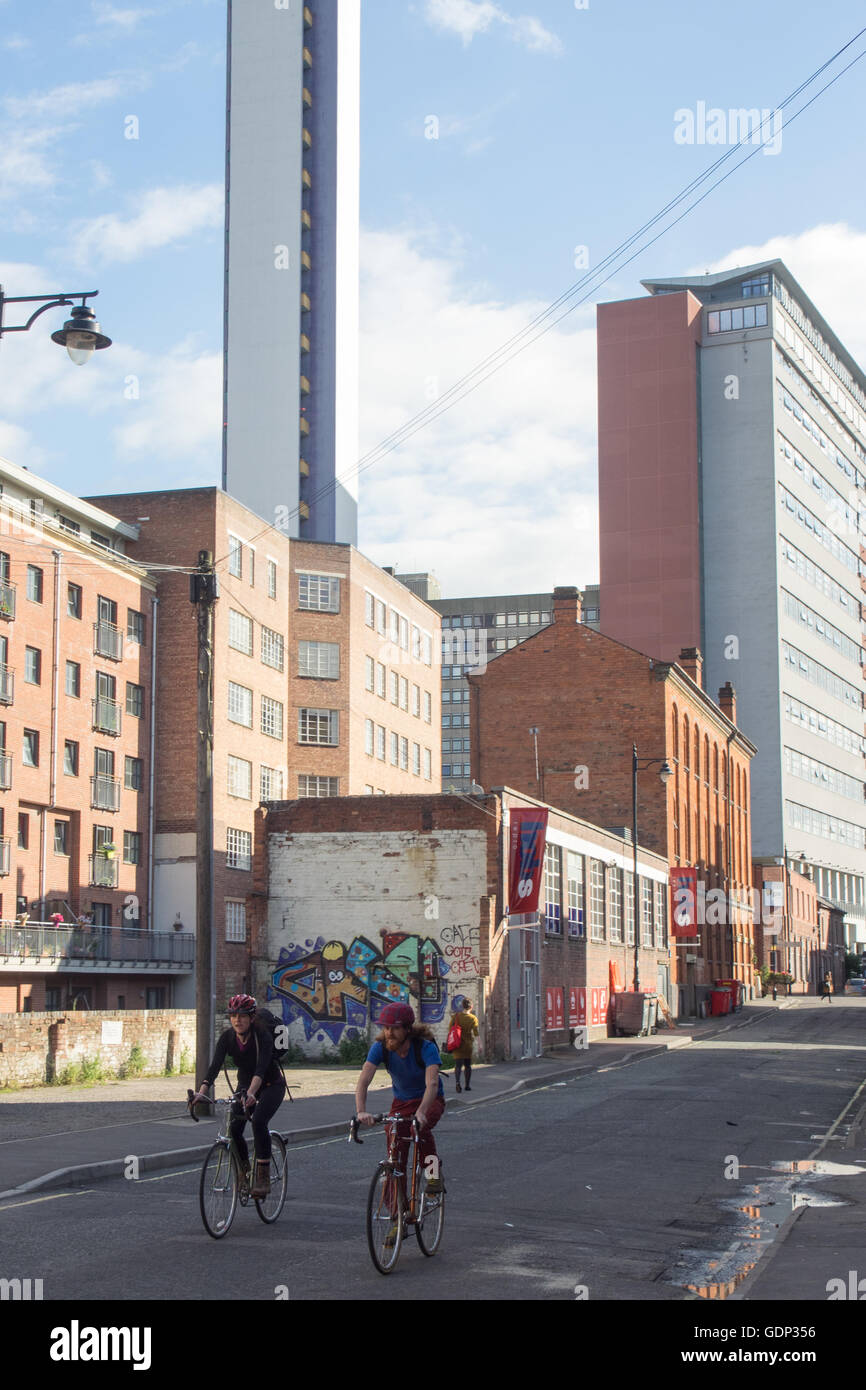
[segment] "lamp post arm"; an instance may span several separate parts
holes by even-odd
[[[0,337],[5,333],[28,331],[37,318],[43,313],[53,308],[73,306],[76,299],[84,303],[89,299],[98,295],[99,291],[79,292],[71,295],[61,294],[50,296],[6,296],[0,286]],[[10,326],[3,325],[3,314],[5,305],[11,303],[38,303],[42,306],[33,313],[25,324]]]

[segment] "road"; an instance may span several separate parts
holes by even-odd
[[[437,1131],[448,1190],[446,1227],[440,1254],[426,1261],[410,1238],[395,1273],[385,1280],[371,1266],[363,1233],[366,1190],[383,1142],[370,1137],[362,1149],[332,1140],[289,1149],[290,1197],[278,1225],[266,1229],[251,1208],[239,1211],[229,1237],[217,1243],[205,1236],[198,1213],[198,1168],[98,1183],[87,1190],[8,1199],[0,1207],[0,1248],[15,1252],[16,1269],[0,1273],[42,1279],[45,1300],[180,1300],[244,1298],[306,1300],[445,1300],[459,1294],[471,1300],[682,1300],[714,1285],[731,1294],[798,1202],[817,1206],[808,1216],[819,1222],[820,1204],[834,1199],[834,1175],[791,1174],[791,1164],[812,1153],[866,1077],[866,1003],[840,999],[829,1005],[809,1000],[723,1036],[476,1108],[447,1113]],[[822,1157],[846,1162],[843,1126]],[[798,1297],[826,1299],[822,1274]]]

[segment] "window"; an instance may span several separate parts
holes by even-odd
[[[282,703],[269,697],[263,696],[261,703],[261,732],[268,736],[279,740],[283,739],[283,725],[284,707]]]
[[[33,730],[25,729],[23,732],[23,751],[22,760],[24,766],[39,767],[39,732]]]
[[[594,941],[603,941],[605,937],[605,890],[603,865],[595,859],[590,859],[589,887],[590,891],[590,938]]]
[[[390,636],[392,641],[395,645],[399,645],[399,627],[400,621],[399,614],[395,611],[391,609],[390,618]]]
[[[265,665],[282,672],[284,668],[284,639],[282,635],[266,627],[262,627],[261,634],[261,661]]]
[[[25,649],[25,682],[36,685],[41,685],[41,650],[27,646]]]
[[[611,943],[622,943],[623,937],[622,904],[622,870],[615,866],[610,869],[609,876],[609,939]]]
[[[412,684],[412,714],[416,717],[420,717],[421,709],[421,692],[419,686]]]
[[[64,775],[71,776],[78,776],[79,764],[79,745],[77,741],[66,740],[64,746]]]
[[[429,724],[432,722],[432,694],[428,691],[424,691],[424,721]]]
[[[384,637],[387,633],[387,608],[384,602],[376,600],[376,631]]]
[[[331,746],[338,746],[339,738],[339,711],[333,710],[300,708],[299,712],[298,743]]]
[[[247,688],[233,682],[229,682],[228,693],[228,720],[252,729],[252,691]]]
[[[432,753],[430,749],[426,748],[424,749],[423,760],[424,771],[423,773],[425,780],[432,780]]]
[[[229,646],[235,650],[251,656],[253,651],[253,627],[252,620],[245,615],[230,609],[229,614]]]
[[[408,771],[408,739],[401,737],[400,740],[400,766],[401,770]]]
[[[397,672],[392,670],[390,674],[390,695],[391,703],[395,705],[399,705],[399,677]]]
[[[585,903],[584,856],[569,850],[566,857],[568,909],[568,935],[572,938],[585,938]]]
[[[123,831],[123,863],[137,865],[141,863],[141,835],[139,832],[127,831]]]
[[[384,700],[386,697],[386,669],[384,665],[380,663],[376,663],[376,695]]]
[[[399,680],[400,699],[399,700],[400,708],[405,711],[408,711],[408,680],[401,676]]]
[[[560,846],[549,844],[545,847],[544,864],[545,931],[549,934],[562,935],[562,866],[561,861],[562,851]]]
[[[230,755],[228,755],[228,764],[227,789],[229,795],[239,798],[250,800],[252,796],[252,765],[249,761]]]
[[[284,779],[282,769],[275,769],[261,765],[260,770],[260,801],[265,802],[282,800],[284,793]]]
[[[269,558],[267,561],[267,590],[269,599],[276,599],[277,595],[277,563]]]
[[[244,901],[226,899],[225,903],[226,917],[226,941],[230,943],[242,944],[246,942],[246,906]]]
[[[390,737],[390,764],[396,768],[399,764],[399,735],[395,732],[391,732]]]
[[[443,714],[441,718],[441,723],[443,728],[451,728],[451,714]],[[458,724],[459,722],[459,716],[457,716]]]
[[[376,758],[384,762],[386,758],[386,729],[382,726],[377,726],[376,731]]]
[[[365,590],[365,623],[369,628],[374,628],[375,624],[375,609],[376,601],[373,595]]]
[[[641,946],[652,948],[653,944],[653,886],[652,881],[642,878],[640,882],[641,922]]]
[[[656,949],[667,949],[668,943],[666,903],[667,896],[666,884],[659,882],[655,882],[655,919]]]
[[[422,660],[425,665],[432,666],[432,637],[428,634],[422,632]]]
[[[18,848],[26,850],[29,846],[29,814],[25,812],[19,812],[18,819]]]
[[[303,610],[336,613],[340,611],[340,578],[310,574],[300,574],[299,579],[299,607]]]
[[[229,553],[228,557],[229,569],[229,574],[234,577],[242,578],[242,542],[236,537],[229,533],[228,540]]]
[[[251,545],[248,549],[249,561],[249,582],[251,587],[255,587],[255,567],[256,553],[254,548]]]
[[[407,652],[409,649],[409,624],[407,619],[400,617],[399,624],[399,639],[401,648]]]
[[[372,693],[375,688],[375,683],[376,663],[372,657],[367,656],[365,659],[365,689]]]
[[[77,619],[81,619],[82,615],[82,590],[81,586],[71,583],[67,585],[67,616]]]
[[[137,757],[125,755],[124,784],[126,789],[141,791],[143,783],[143,760]]]
[[[420,745],[413,742],[412,747],[412,770],[414,775],[421,776],[421,752]]]
[[[43,602],[43,573],[42,569],[32,565],[27,565],[26,588],[26,595],[27,599],[40,604]]]
[[[80,684],[81,668],[79,663],[67,660],[66,662],[65,689],[67,695],[78,698],[80,695]]]
[[[338,679],[340,672],[340,648],[338,644],[301,641],[299,645],[299,676],[320,679]]]
[[[502,613],[495,614],[494,626],[506,626],[506,615]]]
[[[365,753],[369,756],[373,757],[374,753],[375,728],[374,721],[367,719],[365,722]]]
[[[226,868],[250,871],[251,865],[252,839],[251,832],[227,827],[227,851]]]
[[[339,796],[339,778],[307,775],[299,775],[299,798],[322,798]]]
[[[414,625],[412,627],[412,657],[420,661],[421,655],[421,634],[420,629]]]
[[[127,616],[127,634],[128,640],[139,645],[144,645],[145,641],[145,614],[136,610],[128,609]]]
[[[69,517],[62,514],[58,513],[57,519],[60,527],[63,531],[71,535],[80,536],[81,530],[80,523]]]
[[[139,718],[143,717],[144,703],[144,686],[128,682],[126,684],[126,713]]]

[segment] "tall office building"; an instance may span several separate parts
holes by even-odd
[[[704,685],[712,693],[730,680],[738,692],[738,724],[759,749],[752,767],[753,854],[760,860],[804,859],[812,867],[820,896],[845,907],[849,945],[866,940],[865,870],[864,620],[866,605],[866,376],[782,262],[773,260],[723,273],[643,282],[651,296],[598,307],[600,544],[602,631],[628,645],[672,661],[683,647],[699,647],[705,655]]]
[[[295,539],[357,543],[357,484],[349,475],[358,460],[358,365],[360,0],[326,0],[305,6],[300,0],[228,0],[223,487],[232,496]]]

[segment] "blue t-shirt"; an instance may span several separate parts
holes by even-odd
[[[423,1066],[416,1065],[414,1045],[410,1038],[409,1051],[405,1057],[400,1057],[395,1051],[390,1054],[390,1071],[394,1095],[397,1100],[404,1101],[422,1097],[426,1088],[425,1077],[425,1068],[430,1065],[441,1065],[441,1059],[437,1044],[429,1040],[422,1040],[421,1055]],[[377,1067],[385,1064],[385,1045],[375,1041],[368,1052],[367,1061]],[[444,1093],[443,1082],[440,1074],[438,1093],[441,1097]]]

